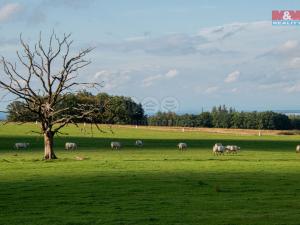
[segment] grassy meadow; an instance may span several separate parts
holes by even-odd
[[[32,131],[38,131],[37,124],[27,124],[23,125],[10,124],[0,126],[0,225],[7,225],[111,225],[131,225],[156,224],[162,225],[237,224],[250,225],[259,224],[263,225],[270,224],[286,225],[300,224],[300,154],[295,154],[295,146],[300,143],[300,135],[280,136],[262,136],[230,134],[218,134],[202,132],[187,132],[128,127],[112,127],[113,133],[105,126],[101,126],[105,132],[94,131],[93,135],[88,128],[85,133],[80,129],[70,126],[64,129],[65,133],[55,138],[55,149],[59,160],[43,161],[43,138]],[[213,156],[212,145],[217,142],[240,145],[241,151],[236,155]],[[16,142],[28,142],[32,145],[27,150],[14,150],[12,146]],[[66,152],[63,148],[66,141],[78,143],[78,150]],[[112,151],[109,144],[113,140],[121,141],[124,147],[118,151]],[[187,152],[180,152],[175,145],[181,141],[186,142],[189,146]],[[135,139],[142,139],[145,145],[142,149],[134,147]],[[86,160],[76,160],[77,156],[84,157]]]

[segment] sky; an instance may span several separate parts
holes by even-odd
[[[89,56],[92,61],[91,65],[80,72],[78,80],[85,81],[104,82],[101,91],[109,94],[131,96],[136,102],[142,102],[149,114],[161,110],[169,110],[181,113],[197,113],[217,105],[224,104],[240,110],[277,110],[300,109],[300,26],[272,26],[271,15],[273,10],[300,10],[300,1],[274,0],[257,1],[185,0],[166,0],[162,1],[144,0],[18,0],[10,1],[0,0],[0,55],[14,61],[16,50],[20,49],[19,34],[27,41],[33,44],[41,32],[46,39],[53,30],[59,35],[66,33],[72,33],[74,51],[87,47],[96,47]],[[5,107],[8,102],[2,102],[1,108]],[[0,69],[0,78],[5,75]]]

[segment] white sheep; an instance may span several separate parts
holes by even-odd
[[[139,147],[143,147],[143,141],[141,140],[136,140],[135,142],[135,146]]]
[[[225,149],[225,147],[220,143],[216,143],[213,147],[213,153],[216,155],[223,154]]]
[[[15,149],[19,150],[20,149],[24,149],[28,148],[30,144],[28,143],[15,143],[14,146]]]
[[[226,153],[237,153],[238,149],[239,151],[240,149],[241,148],[235,145],[228,145],[225,147]]]
[[[116,150],[121,148],[121,143],[119,142],[111,142],[111,147],[112,149],[116,149]]]
[[[297,145],[296,149],[296,153],[300,153],[300,145]]]
[[[187,144],[185,143],[178,143],[178,145],[177,145],[180,151],[181,150],[187,150]]]
[[[77,149],[77,144],[76,143],[66,142],[65,145],[65,149],[68,150],[73,150]]]

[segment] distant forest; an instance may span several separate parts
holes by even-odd
[[[63,116],[67,116],[70,114],[74,115],[77,111],[73,109],[80,105],[91,105],[95,106],[99,109],[98,112],[92,115],[93,118],[78,119],[73,122],[88,122],[92,120],[97,123],[110,124],[147,124],[147,118],[145,114],[141,104],[135,103],[131,98],[122,96],[111,96],[105,93],[102,93],[95,95],[85,91],[74,94],[69,94],[65,95],[56,107],[56,110],[62,109],[69,108],[68,110],[64,110],[63,113],[57,114],[55,115],[56,119]],[[19,101],[15,101],[8,105],[7,109],[8,113],[7,118],[8,121],[18,121],[22,122],[39,121],[39,117],[35,114],[34,114],[24,107],[24,103]]]
[[[66,95],[57,107],[58,109],[61,108],[69,107],[69,110],[65,111],[63,115],[75,113],[71,109],[78,104],[91,104],[99,107],[99,112],[91,118],[98,123],[109,124],[119,124],[161,126],[197,127],[218,128],[260,129],[283,130],[300,129],[300,116],[288,116],[283,114],[270,111],[262,112],[240,112],[235,110],[235,109],[224,106],[213,107],[212,112],[204,112],[197,114],[187,114],[179,115],[173,112],[159,112],[154,115],[146,116],[142,105],[135,102],[129,97],[119,96],[112,96],[105,93],[94,95],[85,91],[79,92],[80,93]],[[23,103],[19,101],[14,101],[8,105],[7,109],[8,113],[7,120],[15,122],[28,122],[39,121],[39,118],[34,114],[25,108]],[[88,122],[85,118],[74,122]]]
[[[222,128],[256,129],[273,130],[285,130],[300,129],[300,116],[288,116],[283,114],[270,111],[260,112],[238,112],[232,108],[228,108],[224,106],[213,107],[212,112],[203,112],[197,115],[193,114],[188,114],[178,115],[174,113],[170,112],[159,112],[155,115],[148,117],[148,125],[155,126],[171,126],[194,127]]]

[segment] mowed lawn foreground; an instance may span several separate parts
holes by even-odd
[[[59,159],[52,161],[41,161],[43,154],[42,137],[28,131],[37,130],[37,124],[18,125],[11,124],[0,127],[0,225],[80,225],[109,224],[113,225],[146,224],[177,225],[200,224],[288,224],[300,224],[300,154],[295,154],[295,146],[300,143],[300,136],[252,136],[156,130],[128,127],[113,127],[114,134],[105,126],[101,126],[107,132],[103,133],[94,130],[93,136],[87,128],[86,134],[72,125],[63,130],[70,135],[62,135],[56,138],[55,149]],[[213,156],[211,148],[217,142],[238,145],[243,149],[236,155]],[[79,146],[78,150],[70,152],[63,150],[63,146],[66,141],[76,142]],[[109,145],[112,140],[120,140],[125,147],[119,151],[111,151]],[[12,147],[15,142],[30,142],[30,149],[16,151]],[[189,147],[187,152],[177,151],[176,144],[181,141],[186,142]],[[135,139],[143,139],[146,145],[140,149],[133,146]],[[85,161],[76,160],[76,156],[85,157]]]

